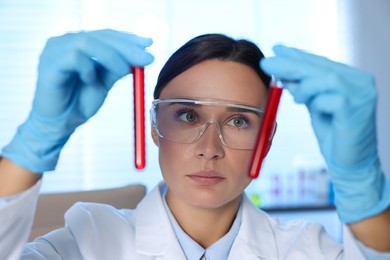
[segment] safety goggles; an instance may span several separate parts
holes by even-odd
[[[210,125],[214,124],[221,142],[228,147],[236,149],[254,149],[256,144],[259,130],[263,116],[263,109],[245,105],[228,103],[220,101],[208,100],[197,100],[179,98],[175,99],[157,99],[152,102],[151,115],[152,127],[154,127],[159,137],[173,142],[189,144],[197,142],[208,128]]]

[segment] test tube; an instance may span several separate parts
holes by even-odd
[[[276,116],[283,88],[280,80],[271,79],[271,81],[268,98],[264,113],[263,118],[259,132],[255,149],[252,158],[248,175],[253,179],[258,178],[262,164],[265,157],[269,148],[276,121]]]
[[[134,102],[134,160],[136,169],[140,170],[144,169],[145,165],[145,111],[144,88],[144,68],[140,67],[133,67],[131,68],[133,76]]]

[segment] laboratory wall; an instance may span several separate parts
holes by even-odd
[[[390,178],[390,96],[390,32],[389,28],[390,24],[390,1],[386,0],[377,0],[373,1],[359,0],[349,0],[345,1],[341,1],[340,10],[346,18],[345,21],[345,26],[347,38],[350,53],[351,63],[358,67],[370,72],[375,76],[378,90],[377,127],[379,147],[379,151],[383,168],[388,178]]]

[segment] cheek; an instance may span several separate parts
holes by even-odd
[[[226,168],[226,171],[230,172],[230,187],[231,185],[230,192],[230,199],[233,199],[240,195],[251,182],[253,180],[249,177],[248,173],[251,161],[252,155],[252,151],[242,150],[233,150],[230,154],[226,156],[225,166],[230,168]]]
[[[226,157],[230,163],[230,165],[238,175],[242,176],[246,174],[248,174],[248,172],[250,165],[253,151],[251,150],[233,150],[231,151],[233,152],[226,156]]]
[[[250,184],[252,180],[249,176],[248,172],[249,172],[252,155],[253,151],[242,151],[239,153],[240,154],[235,156],[234,163],[234,167],[233,172],[237,172],[235,176],[236,180],[237,188],[242,191],[243,190]]]
[[[172,173],[176,172],[176,169],[182,169],[183,171],[183,165],[186,160],[185,159],[185,154],[186,154],[184,146],[179,144],[167,141],[160,139],[159,142],[159,161],[161,170],[164,176],[164,177],[171,176],[172,176]]]
[[[171,160],[175,157],[174,154],[176,153],[174,147],[172,147],[164,141],[160,140],[159,143],[159,159],[161,167],[165,167],[166,163],[167,164],[169,165]]]

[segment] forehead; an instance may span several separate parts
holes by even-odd
[[[266,89],[260,78],[253,69],[246,65],[237,62],[216,60],[206,60],[192,67],[180,74],[168,83],[162,91],[160,95],[160,99],[176,98],[207,99],[225,100],[237,103],[255,106],[264,106],[266,101]]]

